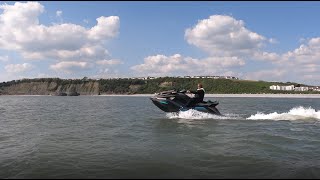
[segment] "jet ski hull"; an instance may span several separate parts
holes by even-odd
[[[166,112],[178,112],[182,106],[180,106],[176,104],[172,103],[173,102],[165,99],[151,98],[150,99],[152,100],[153,104],[154,104],[160,109]]]
[[[165,112],[173,112],[186,111],[190,109],[193,109],[202,112],[214,114],[218,115],[222,115],[221,114],[217,108],[215,106],[219,104],[216,102],[205,102],[196,104],[194,107],[185,107],[185,105],[188,100],[188,99],[183,96],[179,98],[178,98],[175,96],[166,96],[168,97],[161,95],[163,96],[158,96],[152,97],[150,98],[153,103],[154,104],[160,109]]]

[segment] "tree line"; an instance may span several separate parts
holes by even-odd
[[[5,82],[0,83],[0,90],[8,86],[21,83],[41,82],[46,83],[57,83],[58,85],[79,84],[86,82],[99,82],[99,94],[151,94],[172,89],[177,90],[195,90],[198,83],[202,83],[206,93],[219,94],[241,94],[245,93],[249,94],[274,93],[272,94],[283,93],[302,93],[306,94],[315,93],[319,93],[312,91],[279,91],[271,90],[270,87],[272,85],[292,85],[299,86],[299,84],[291,82],[282,83],[282,82],[253,81],[247,80],[223,79],[199,78],[184,78],[168,77],[164,77],[153,79],[131,79],[127,78],[119,79],[88,79],[86,76],[82,79],[71,79],[49,78],[26,79],[16,80]]]

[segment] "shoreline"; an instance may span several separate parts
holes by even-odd
[[[224,97],[235,97],[252,98],[250,97],[257,98],[320,98],[320,94],[205,94],[205,98]],[[132,95],[93,95],[96,96],[120,96],[137,97],[151,97],[155,95],[156,94],[136,94]]]
[[[224,97],[233,97],[250,98],[252,97],[257,98],[320,98],[320,94],[207,94],[206,93],[205,98]],[[156,94],[134,94],[130,95],[124,94],[104,94],[102,95],[79,95],[82,96],[108,96],[131,97],[151,97],[155,95]],[[0,97],[3,96],[52,96],[50,95],[0,95]]]
[[[247,98],[253,97],[270,98],[320,98],[320,94],[207,94],[206,97],[249,97]]]

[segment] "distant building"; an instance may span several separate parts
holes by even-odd
[[[239,78],[231,76],[185,76],[181,77],[183,76],[178,76],[178,78],[206,78],[211,79],[209,78],[214,79],[237,79],[238,81]]]
[[[307,88],[309,89],[307,90],[316,91],[320,91],[320,87],[318,86],[312,86]]]
[[[307,91],[310,89],[307,87],[296,87],[293,85],[285,86],[274,85],[270,86],[271,91],[272,90],[276,90],[289,91],[294,91],[292,90],[297,91]]]
[[[270,86],[271,91],[272,90],[276,90],[280,91],[281,90],[281,86],[277,85],[274,85]]]
[[[310,89],[307,87],[295,87],[295,91],[308,91]]]
[[[204,78],[219,79],[236,79],[238,80],[239,78],[231,76],[176,76],[176,78]],[[154,77],[149,76],[145,77],[132,77],[127,79],[140,79],[142,80],[153,79],[162,78],[160,77]],[[115,79],[120,79],[118,78],[112,78]]]
[[[294,85],[290,85],[288,86],[282,86],[282,89],[287,91],[291,91],[294,90],[295,86],[294,88]]]

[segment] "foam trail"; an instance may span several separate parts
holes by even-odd
[[[227,116],[220,116],[212,114],[201,112],[196,110],[190,109],[191,110],[176,112],[178,113],[167,113],[166,116],[170,119],[234,119],[237,117],[233,117],[229,115]]]
[[[313,119],[320,119],[320,111],[316,111],[316,110],[310,107],[309,108],[305,108],[301,106],[293,108],[288,112],[284,113],[279,113],[275,112],[268,114],[266,114],[258,112],[258,113],[247,118],[247,119],[254,120],[262,120],[266,119],[271,120],[294,120]]]

